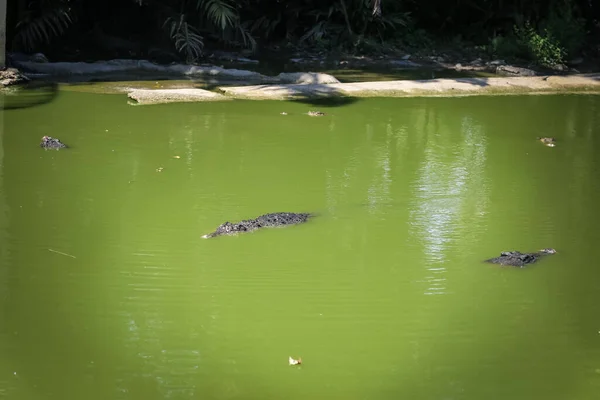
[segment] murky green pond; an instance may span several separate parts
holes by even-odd
[[[0,396],[9,399],[467,399],[597,399],[600,392],[600,268],[597,252],[600,234],[600,96],[578,95],[408,99],[372,99],[326,105],[269,101],[129,106],[125,96],[62,92],[51,102],[33,107],[4,110],[0,115]],[[277,211],[315,212],[320,215],[308,224],[232,237],[200,239],[219,224]],[[543,247],[554,247],[560,252],[526,269],[502,268],[481,262],[506,250],[534,251]],[[65,151],[44,151],[37,146],[42,135],[56,136],[73,147]],[[538,136],[556,136],[558,145],[549,149],[534,139]],[[317,108],[329,114],[315,119],[303,114]],[[303,358],[302,366],[288,366],[288,356]]]

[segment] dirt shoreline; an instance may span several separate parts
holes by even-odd
[[[600,74],[587,74],[566,76],[502,78],[470,78],[366,82],[352,83],[265,85],[243,86],[222,86],[213,91],[181,88],[171,89],[129,89],[123,86],[122,91],[127,92],[131,99],[137,100],[139,104],[155,104],[168,102],[197,101],[219,101],[235,99],[244,100],[281,100],[316,99],[350,97],[445,97],[485,95],[549,94],[554,93],[577,93],[600,94]]]
[[[464,78],[452,79],[412,80],[319,84],[272,84],[241,86],[218,86],[211,90],[197,88],[192,84],[179,81],[161,82],[160,88],[153,87],[156,82],[121,82],[110,85],[98,84],[91,86],[73,85],[65,90],[91,91],[103,93],[127,93],[131,104],[156,104],[180,102],[194,102],[240,100],[277,100],[284,101],[306,99],[317,99],[355,97],[449,97],[484,95],[505,95],[575,93],[600,94],[600,73],[564,76],[533,77]]]
[[[67,85],[62,87],[67,90],[92,91],[99,93],[127,93],[131,104],[154,104],[180,102],[219,101],[235,99],[254,100],[283,100],[316,99],[342,97],[413,97],[527,94],[560,93],[572,92],[600,94],[600,73],[539,76],[515,76],[471,77],[418,80],[397,80],[342,83],[333,76],[323,73],[304,72],[282,73],[276,76],[267,76],[256,72],[205,65],[201,66],[175,64],[166,66],[158,65],[142,60],[111,60],[106,62],[86,63],[58,63],[22,61],[18,64],[25,68],[24,76],[34,80],[50,80],[58,78]],[[172,80],[155,81],[153,77],[146,74],[139,76],[140,72],[168,75]],[[88,84],[81,85],[59,78],[76,75]],[[112,82],[106,77],[106,73],[119,74],[119,82]],[[209,80],[203,85],[189,78]],[[92,80],[98,81],[90,84]]]
[[[266,99],[291,100],[301,98],[346,97],[418,97],[505,94],[543,93],[568,91],[575,92],[600,93],[600,73],[564,76],[530,77],[465,78],[449,79],[414,80],[342,83],[323,85],[269,85],[226,87],[219,88],[224,95],[239,99],[248,99],[257,100]]]

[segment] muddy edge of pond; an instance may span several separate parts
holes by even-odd
[[[449,79],[411,80],[345,83],[322,85],[302,85],[298,84],[280,85],[241,86],[218,87],[224,95],[239,99],[251,99],[255,100],[270,99],[290,100],[299,98],[348,97],[416,97],[480,95],[503,94],[528,94],[568,92],[600,93],[600,74],[538,77],[463,78]]]
[[[26,63],[35,66],[37,75],[33,79],[46,79],[69,83],[69,77],[77,76],[77,81],[99,80],[94,85],[80,85],[71,82],[71,90],[90,91],[101,93],[127,93],[131,104],[154,104],[180,102],[217,101],[236,99],[267,100],[287,100],[335,97],[401,97],[462,96],[472,95],[561,93],[570,92],[600,93],[600,73],[568,75],[501,77],[454,78],[419,80],[404,80],[340,83],[335,77],[324,73],[303,72],[283,73],[276,76],[265,76],[256,72],[208,66],[186,66],[180,65],[164,66],[152,65],[153,72],[165,67],[183,79],[193,77],[209,80],[203,86],[191,80],[185,81],[162,80],[155,83],[152,76],[140,77],[140,65],[147,69],[149,62],[126,62],[120,59],[119,62],[93,63]],[[98,72],[109,73],[119,73],[120,82],[110,82],[98,76]],[[222,81],[229,78],[229,82]]]
[[[152,104],[182,101],[216,101],[234,99],[259,100],[286,100],[335,97],[416,97],[488,95],[571,93],[600,93],[600,74],[587,75],[505,78],[472,78],[388,81],[349,83],[315,84],[286,84],[242,86],[218,86],[215,91],[200,89],[135,89],[125,90],[130,98],[136,100],[140,104]]]

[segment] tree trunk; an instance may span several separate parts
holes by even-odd
[[[6,59],[6,20],[7,0],[0,0],[0,69],[4,69],[6,65],[5,63]]]

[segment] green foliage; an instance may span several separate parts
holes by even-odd
[[[169,36],[178,52],[185,55],[187,62],[192,62],[197,60],[201,56],[203,47],[204,46],[203,39],[199,34],[195,28],[187,23],[185,14],[180,14],[179,17],[168,17],[164,24],[168,31]]]
[[[404,36],[402,39],[403,44],[411,49],[416,50],[424,50],[428,51],[434,47],[435,41],[429,33],[423,29],[410,29]]]
[[[506,36],[499,35],[492,37],[487,45],[483,47],[489,56],[509,59],[512,58],[527,58],[529,55],[527,48],[521,44],[513,33]]]
[[[566,52],[555,37],[546,29],[540,35],[528,22],[522,27],[515,27],[515,32],[519,43],[526,48],[534,61],[543,66],[550,67],[563,63]]]
[[[220,30],[223,31],[229,28],[235,27],[239,18],[234,6],[225,0],[197,0],[196,9],[200,11],[203,15]]]
[[[569,0],[563,0],[559,1],[554,1],[547,18],[541,21],[540,25],[543,29],[547,30],[556,41],[565,51],[569,56],[574,56],[580,51],[585,41],[585,19],[576,16],[577,10],[575,3]]]
[[[515,23],[512,32],[506,35],[499,35],[493,36],[489,43],[485,46],[486,51],[493,56],[509,58],[529,58],[541,65],[549,67],[564,62],[566,57],[575,55],[581,49],[585,42],[585,20],[576,16],[576,4],[570,0],[556,0],[551,3],[547,16],[538,23],[538,28],[534,29],[532,23],[525,20],[521,14],[514,17]]]
[[[197,0],[194,5],[183,1],[179,5],[180,12],[175,12],[173,7],[166,5],[154,5],[163,12],[166,19],[163,25],[175,49],[184,56],[187,62],[194,62],[202,56],[206,36],[215,39],[234,45],[240,45],[252,49],[256,47],[256,42],[246,25],[241,23],[237,5],[233,0]]]
[[[34,51],[44,44],[48,44],[53,38],[61,36],[73,22],[69,0],[56,0],[52,1],[32,1],[28,3],[27,9],[21,19],[16,25],[16,33],[14,39],[14,46],[18,49],[25,51]]]
[[[489,54],[505,58],[528,57],[543,65],[552,65],[563,61],[567,55],[572,56],[581,50],[586,38],[585,23],[592,24],[593,14],[588,12],[599,7],[588,0],[558,0],[525,2],[521,0],[458,1],[451,7],[443,0],[404,1],[390,0],[129,0],[117,9],[112,2],[96,0],[13,0],[19,3],[17,28],[13,33],[13,43],[19,50],[38,51],[40,47],[63,35],[74,23],[75,16],[80,16],[83,21],[77,28],[82,33],[91,26],[106,24],[107,30],[116,29],[119,36],[144,37],[149,41],[160,41],[159,33],[190,63],[201,57],[204,47],[213,43],[226,47],[255,49],[258,41],[264,44],[278,42],[300,44],[323,50],[344,50],[356,52],[378,52],[393,48],[399,43],[412,52],[431,52],[436,45],[462,50],[467,40],[477,44]],[[582,16],[578,6],[585,7],[589,15]],[[110,18],[110,14],[122,16],[119,23]],[[103,21],[97,21],[98,15],[102,15]]]
[[[237,24],[237,28],[236,37],[232,42],[235,44],[240,44],[239,39],[241,39],[241,45],[246,48],[254,52],[256,49],[257,44],[256,40],[250,31],[245,24]]]
[[[367,38],[370,42],[379,41],[379,47],[386,40],[394,38],[397,34],[398,29],[405,25],[408,19],[408,14],[397,9],[397,2],[392,1],[368,0],[340,0],[320,1],[316,0],[298,1],[255,0],[249,2],[258,7],[244,7],[249,10],[248,17],[250,31],[255,34],[265,39],[275,38],[275,32],[282,33],[280,37],[303,44],[326,49],[339,48],[358,49]],[[260,12],[254,14],[255,9]]]

